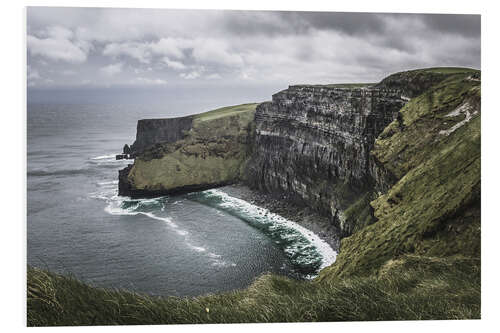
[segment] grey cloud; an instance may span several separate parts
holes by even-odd
[[[69,62],[78,63],[84,62],[87,58],[88,49],[86,46],[82,47],[70,40],[59,36],[54,38],[51,37],[47,38],[38,38],[34,36],[28,35],[27,40],[28,49],[31,55],[35,56],[39,55],[48,59],[57,60],[61,60]]]
[[[358,13],[326,12],[320,12],[260,11],[250,12],[228,11],[223,19],[222,24],[227,32],[238,35],[250,35],[254,34],[263,35],[276,35],[307,34],[317,30],[334,30],[351,35],[359,33],[375,33],[384,31],[384,23],[383,18],[376,14]]]
[[[287,20],[291,24],[296,26],[298,31],[305,31],[310,29],[327,30],[335,30],[349,35],[381,33],[385,31],[385,23],[382,16],[377,14],[363,13],[351,13],[335,12],[331,13],[325,12],[281,12],[279,15]]]
[[[285,86],[292,83],[324,83],[354,81],[375,81],[392,72],[412,68],[446,65],[480,67],[480,17],[476,15],[445,15],[297,12],[137,9],[115,9],[30,7],[28,11],[28,63],[31,69],[31,82],[38,88],[44,85],[70,87],[137,85],[146,87],[204,83],[235,86],[252,83]]]

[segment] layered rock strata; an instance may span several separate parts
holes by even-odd
[[[340,228],[343,235],[348,235],[358,228],[357,224],[371,223],[368,201],[372,198],[373,182],[370,172],[370,152],[376,138],[388,124],[392,122],[405,102],[398,90],[368,88],[340,88],[329,86],[290,86],[289,88],[274,95],[271,102],[262,103],[257,108],[255,119],[256,130],[254,143],[255,149],[247,168],[247,183],[251,187],[278,195],[286,195],[291,201],[311,207],[321,213],[330,217],[332,222]]]

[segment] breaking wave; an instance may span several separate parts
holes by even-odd
[[[90,165],[102,168],[115,168],[120,165],[124,165],[132,162],[129,162],[131,161],[126,159],[116,160],[116,155],[114,154],[106,154],[108,155],[103,155],[90,158],[85,162],[89,165]]]
[[[142,215],[154,220],[163,222],[180,237],[184,238],[185,245],[198,254],[206,256],[214,267],[226,267],[237,266],[233,263],[224,261],[221,256],[210,251],[207,247],[194,242],[190,236],[189,231],[182,228],[168,216],[168,205],[178,204],[187,199],[215,208],[221,213],[229,214],[236,217],[261,231],[265,235],[271,239],[285,254],[289,259],[297,273],[306,278],[314,278],[320,270],[330,265],[335,261],[337,254],[325,241],[311,231],[287,219],[264,208],[259,207],[241,199],[233,197],[220,190],[214,189],[201,192],[190,193],[184,196],[177,197],[175,201],[168,197],[141,199],[132,199],[128,197],[118,196],[117,189],[118,180],[98,182],[100,190],[90,195],[107,203],[105,211],[112,215]],[[99,160],[105,160],[104,156]]]
[[[111,159],[115,159],[115,154],[110,154],[106,155],[103,155],[91,158],[91,160],[98,160]]]
[[[132,199],[128,197],[118,196],[116,188],[117,181],[100,182],[98,184],[104,190],[91,194],[91,198],[103,200],[108,203],[104,210],[111,215],[143,215],[155,220],[165,223],[171,230],[184,239],[186,246],[197,253],[207,256],[212,266],[219,267],[233,267],[237,264],[223,260],[221,255],[216,254],[210,251],[205,247],[196,244],[190,239],[188,231],[183,229],[168,216],[159,216],[165,214],[167,197],[163,197],[148,199]]]
[[[226,193],[216,189],[212,189],[206,191],[195,193],[191,193],[187,196],[192,200],[214,207],[239,218],[260,230],[269,237],[281,248],[301,274],[308,278],[313,278],[319,271],[335,262],[337,254],[329,245],[318,236],[311,231],[279,215],[273,213],[266,209],[254,205],[246,201],[231,196]]]

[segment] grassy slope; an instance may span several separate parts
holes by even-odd
[[[448,118],[449,113],[465,102],[478,109],[480,101],[480,82],[466,80],[467,75],[456,74],[419,97],[412,99],[401,111],[401,117],[386,128],[378,139],[372,152],[374,158],[398,180],[388,192],[380,195],[371,202],[377,222],[365,227],[342,241],[341,251],[335,264],[322,271],[314,282],[300,282],[272,275],[262,276],[247,289],[219,295],[210,295],[193,299],[169,298],[156,298],[129,293],[92,288],[74,279],[28,268],[28,324],[32,326],[43,325],[138,324],[244,322],[428,319],[480,318],[480,114],[474,115],[471,120],[448,136],[438,133],[465,119],[463,115]],[[373,197],[360,198],[360,207]]]
[[[244,104],[232,106],[225,107],[209,111],[195,115],[194,118],[195,120],[202,121],[212,120],[221,117],[234,115],[243,112],[254,112],[256,107],[260,103],[247,103],[249,104]]]
[[[465,259],[458,259],[450,262],[437,258],[432,258],[425,261],[418,257],[409,257],[404,263],[394,262],[379,276],[346,279],[334,282],[328,281],[322,283],[300,282],[277,276],[265,275],[258,278],[249,288],[229,293],[186,299],[171,297],[151,297],[123,291],[115,291],[93,288],[70,277],[64,277],[35,269],[28,269],[28,326],[70,325],[164,324],[173,323],[226,323],[378,320],[399,320],[479,318],[480,279],[476,262]]]
[[[418,69],[413,71],[432,73],[455,74],[464,73],[471,73],[478,72],[478,70],[469,68],[461,67],[431,67],[433,68]]]

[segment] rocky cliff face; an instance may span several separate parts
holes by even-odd
[[[372,222],[368,204],[373,188],[373,183],[370,171],[370,151],[377,137],[388,124],[392,122],[405,102],[398,90],[368,88],[340,88],[329,86],[290,86],[288,89],[273,95],[272,101],[258,105],[255,117],[256,131],[254,145],[255,149],[247,169],[247,182],[252,187],[281,196],[285,196],[295,202],[307,205],[330,217],[333,223],[339,226],[344,235],[350,234],[361,225]]]
[[[131,145],[129,153],[134,156],[139,155],[146,150],[159,143],[172,143],[185,138],[187,134],[192,127],[193,123],[193,116],[163,119],[147,119],[139,120],[137,124],[136,141]],[[124,155],[128,153],[124,151]]]

